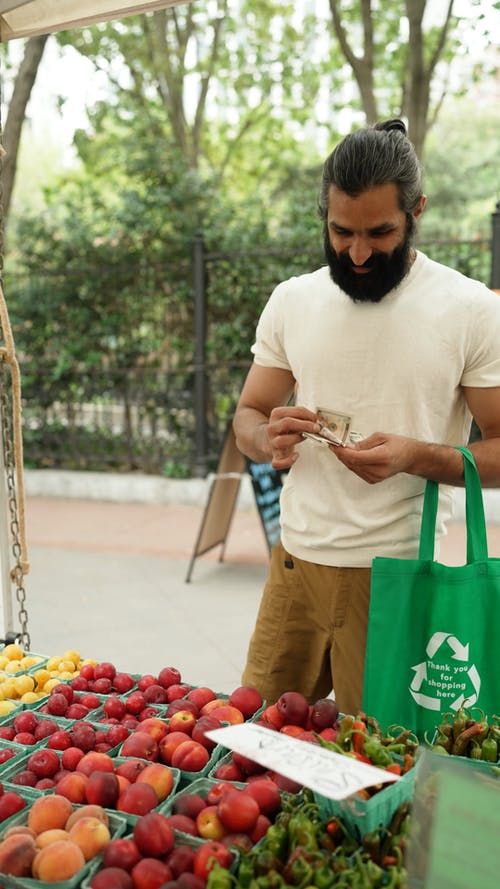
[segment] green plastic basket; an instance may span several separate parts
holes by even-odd
[[[392,817],[401,804],[411,800],[413,796],[415,779],[418,769],[418,763],[397,781],[390,784],[378,792],[368,800],[359,799],[354,795],[342,800],[334,800],[323,796],[317,792],[313,792],[314,800],[318,803],[321,818],[326,819],[337,816],[342,819],[350,833],[360,839],[367,833],[380,827],[388,827]]]
[[[6,875],[0,874],[1,885],[7,889],[53,889],[57,887],[61,889],[75,889],[80,886],[90,872],[94,873],[99,867],[102,862],[102,853],[86,863],[71,879],[54,883],[50,883],[27,877],[10,877]],[[109,828],[112,840],[121,836],[127,831],[127,821],[118,813],[106,810],[109,820]],[[24,810],[11,818],[9,824],[27,824],[27,817]],[[74,810],[81,807],[74,806]]]

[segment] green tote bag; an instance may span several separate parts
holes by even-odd
[[[447,566],[434,560],[435,530],[438,502],[438,484],[428,480],[425,490],[418,559],[411,560],[377,557],[373,559],[363,694],[363,711],[377,718],[383,729],[395,723],[415,731],[421,739],[426,731],[430,737],[446,713],[456,713],[462,707],[480,707],[487,716],[500,712],[500,559],[488,558],[485,518],[480,482],[473,455],[465,448],[459,447],[464,457],[466,502],[467,562],[459,567]]]

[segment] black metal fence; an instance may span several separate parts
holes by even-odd
[[[26,467],[134,471],[177,477],[202,476],[215,468],[224,435],[251,359],[250,349],[258,316],[273,287],[282,279],[317,267],[323,260],[319,249],[301,251],[277,249],[230,255],[205,252],[202,235],[197,235],[192,246],[192,261],[176,266],[138,267],[125,288],[122,269],[92,269],[93,282],[100,280],[105,299],[96,300],[88,291],[89,269],[74,269],[64,277],[5,275],[6,295],[22,377],[24,454]],[[427,255],[491,284],[492,241],[420,243]]]

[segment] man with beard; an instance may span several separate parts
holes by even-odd
[[[424,209],[420,165],[402,122],[396,119],[346,135],[325,162],[319,203],[328,266],[278,284],[258,321],[252,364],[233,420],[238,447],[255,462],[271,462],[276,469],[288,471],[281,497],[281,541],[273,550],[269,577],[264,591],[242,681],[257,688],[270,704],[288,689],[302,692],[311,702],[334,691],[340,711],[355,713],[361,705],[371,569],[373,557],[416,558],[424,491],[427,478],[440,482],[439,539],[452,512],[452,487],[463,484],[463,457],[455,446],[467,444],[473,416],[483,437],[471,446],[484,486],[500,486],[500,302],[487,287],[427,258],[411,244],[417,220]],[[350,417],[356,434],[341,445],[318,443],[313,437],[324,427],[318,408]]]

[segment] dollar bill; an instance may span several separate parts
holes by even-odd
[[[326,445],[333,444],[340,446],[345,446],[347,442],[352,419],[349,415],[339,412],[324,408],[317,408],[316,412],[322,424],[321,432],[317,433],[302,433],[304,437],[312,439]]]
[[[335,444],[343,446],[347,443],[352,421],[352,417],[344,413],[330,410],[330,409],[318,407],[316,412],[320,420],[323,424],[320,435]]]
[[[349,440],[351,444],[354,444],[358,442],[363,440],[365,436],[362,433],[352,430],[349,433]]]

